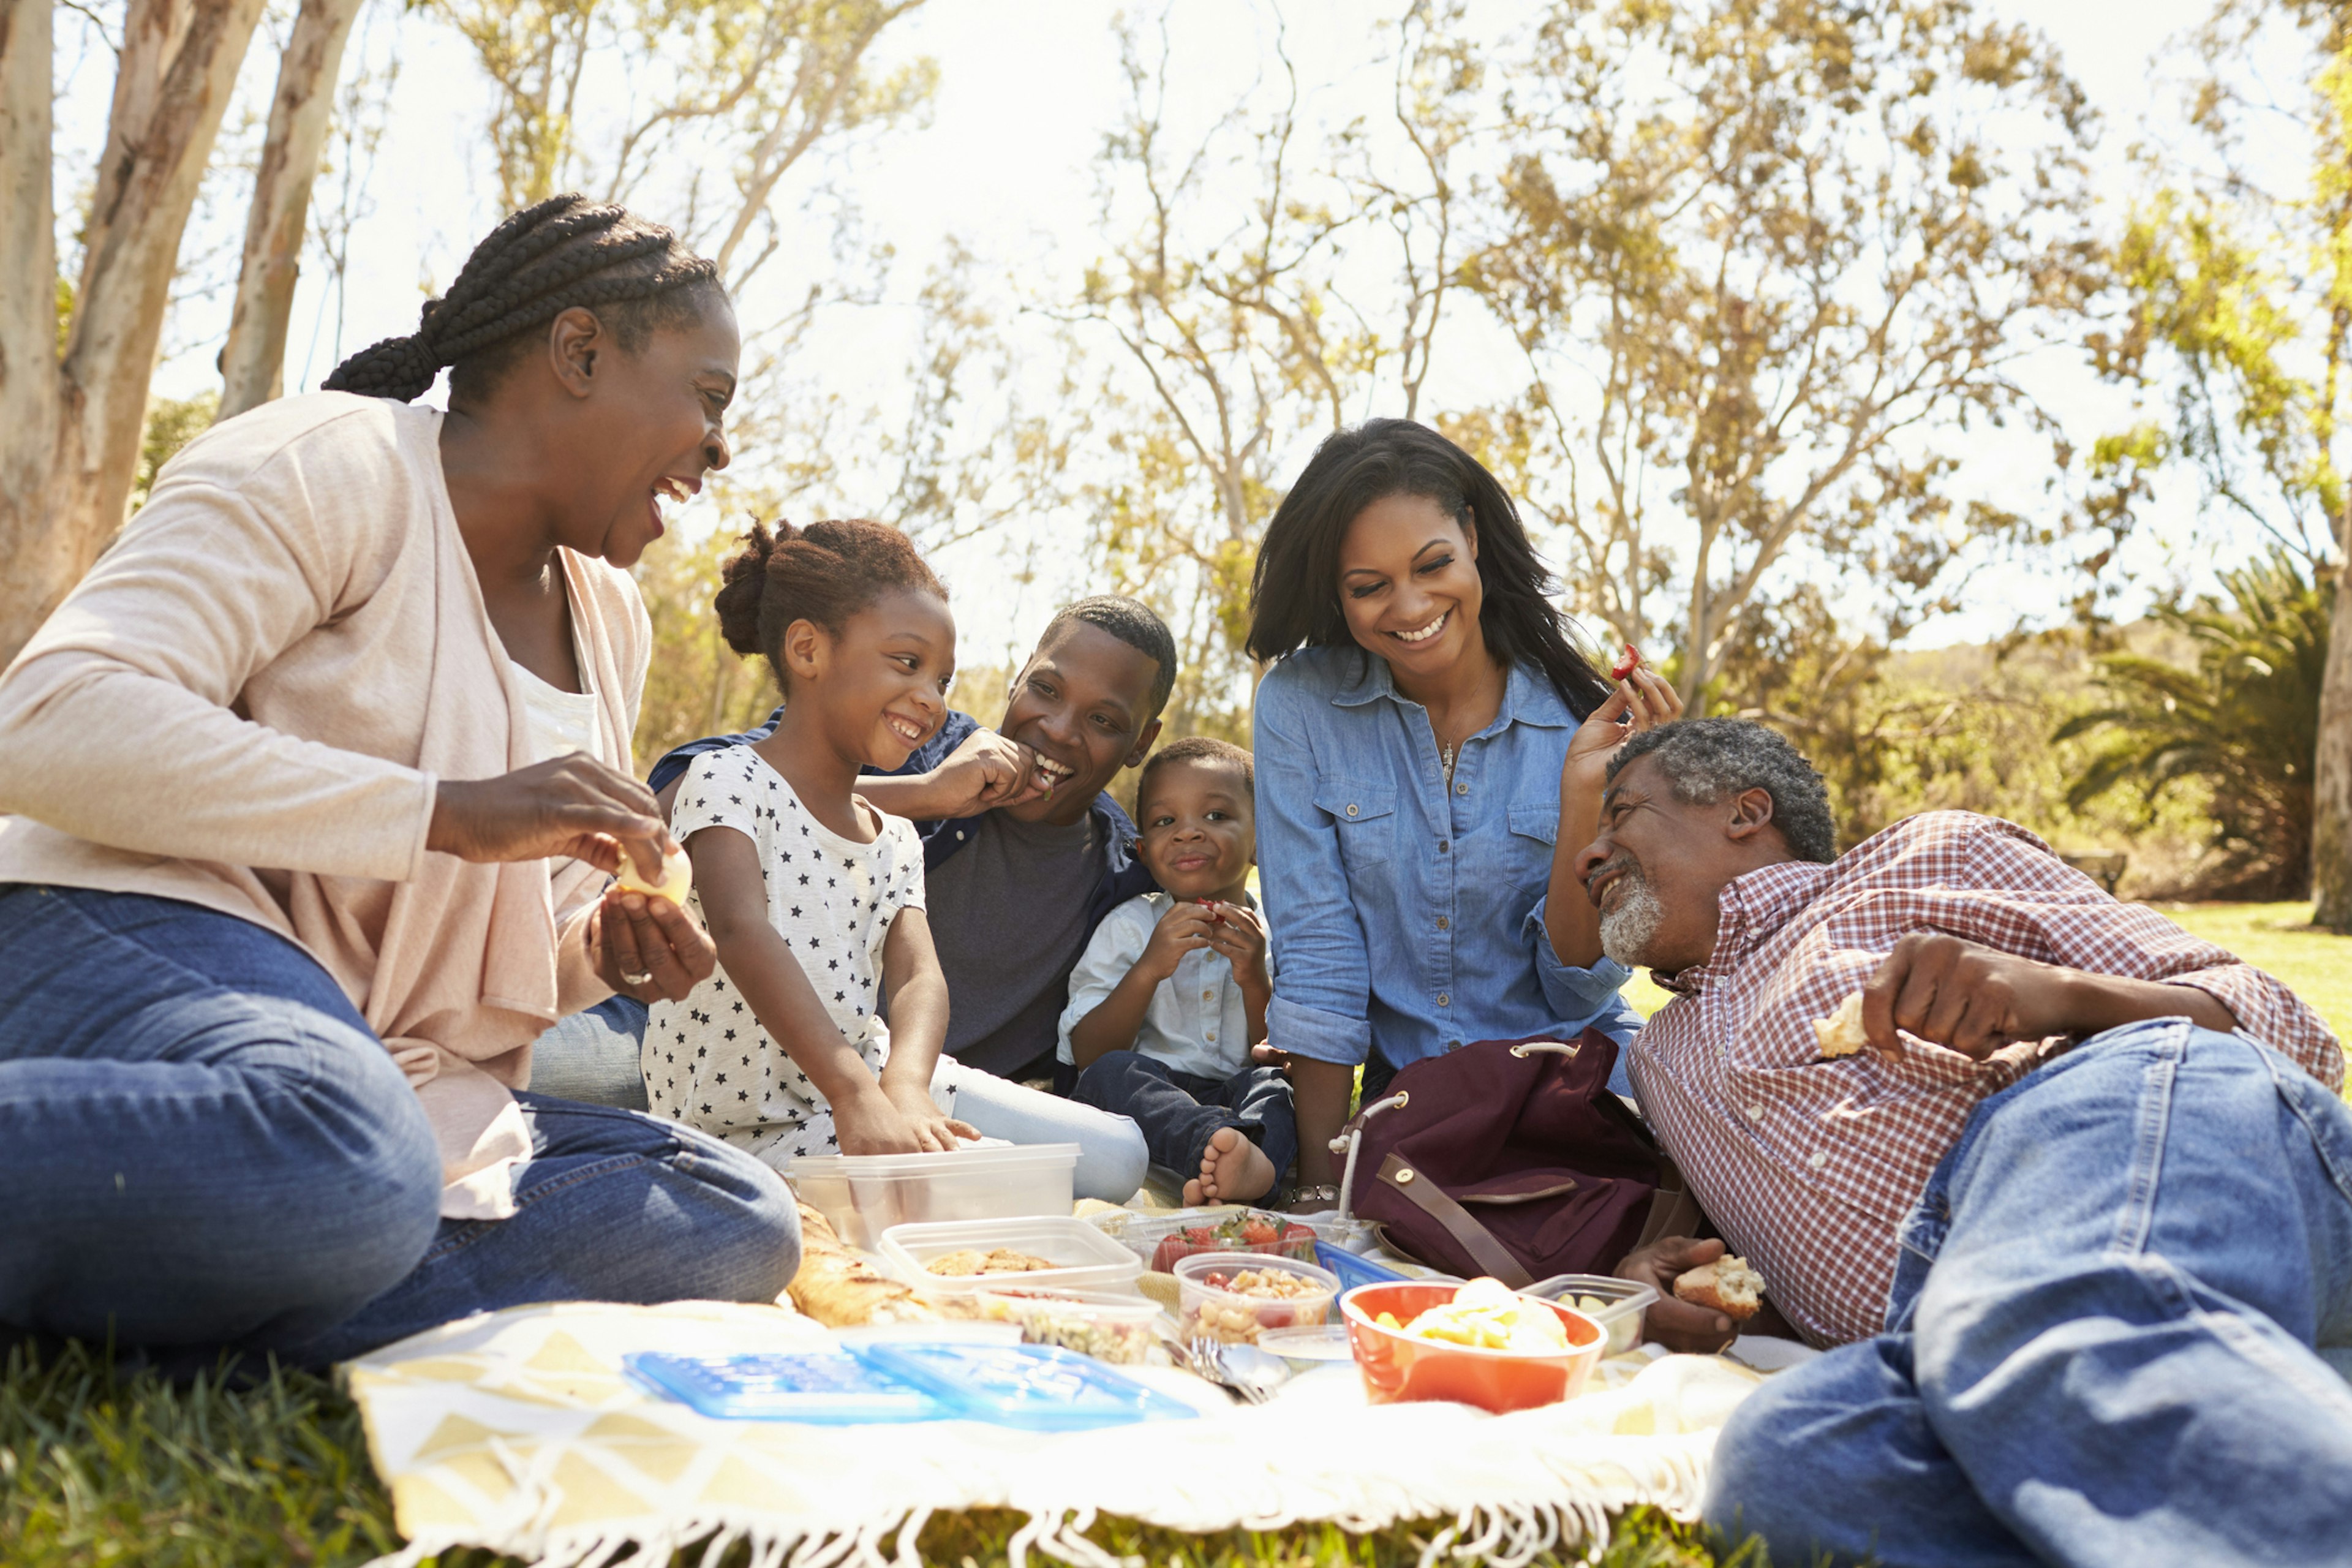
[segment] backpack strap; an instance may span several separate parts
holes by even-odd
[[[1660,1166],[1659,1184],[1653,1193],[1650,1209],[1635,1244],[1635,1251],[1666,1236],[1695,1236],[1705,1216],[1678,1168],[1661,1150],[1657,1154]]]
[[[1481,1223],[1442,1189],[1392,1152],[1384,1157],[1377,1180],[1435,1219],[1484,1272],[1516,1290],[1522,1289],[1535,1281],[1507,1248]]]

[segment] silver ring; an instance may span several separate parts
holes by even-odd
[[[650,983],[652,977],[649,971],[634,973],[623,969],[620,976],[624,983],[631,986],[642,986]]]

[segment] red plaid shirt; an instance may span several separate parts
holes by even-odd
[[[1729,1245],[1763,1274],[1770,1299],[1799,1333],[1820,1344],[1853,1341],[1879,1332],[1895,1266],[1897,1230],[1977,1103],[2070,1042],[2063,1039],[2012,1045],[1983,1062],[1909,1037],[1899,1066],[1864,1056],[1822,1061],[1812,1024],[1864,984],[1902,935],[1930,929],[2041,962],[2104,973],[2197,986],[2230,1008],[2244,1034],[2278,1050],[2336,1091],[2343,1086],[2344,1052],[2320,1019],[2281,984],[2141,906],[2118,903],[2021,827],[1969,813],[1937,812],[1916,816],[1873,837],[1831,865],[1789,862],[1743,875],[1722,890],[1717,942],[1706,963],[1665,981],[1677,994],[1634,1038],[1629,1066],[1643,1110]]]

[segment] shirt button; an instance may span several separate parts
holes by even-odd
[[[1436,919],[1437,928],[1442,931],[1449,929],[1449,918],[1441,914]]]
[[[1436,1004],[1442,1007],[1450,1005],[1450,994],[1441,993],[1436,997]]]
[[[1765,1114],[1765,1108],[1759,1104],[1751,1104],[1746,1109],[1746,1113],[1751,1121],[1760,1121]]]
[[[1215,994],[1213,990],[1203,990],[1202,996],[1203,1001],[1213,1001]]]
[[[1356,817],[1359,814],[1359,807],[1354,804],[1349,804],[1346,808],[1346,815],[1350,817]]]
[[[1209,1030],[1204,1032],[1205,1039],[1213,1043],[1216,1037],[1215,1030]]]
[[[1449,842],[1445,840],[1440,840],[1437,847],[1440,853],[1445,853],[1449,851],[1450,846]]]
[[[1466,795],[1469,792],[1466,782],[1455,784],[1455,793],[1459,795]]]
[[[1444,1051],[1450,1053],[1460,1049],[1461,1041],[1450,1041],[1444,1047]]]
[[[1828,1156],[1825,1150],[1816,1150],[1808,1156],[1807,1163],[1811,1169],[1820,1170],[1826,1164]]]

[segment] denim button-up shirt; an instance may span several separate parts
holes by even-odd
[[[1585,970],[1559,963],[1543,922],[1559,813],[1559,785],[1570,740],[1580,721],[1538,670],[1514,667],[1496,719],[1464,744],[1448,785],[1426,710],[1396,691],[1387,663],[1350,647],[1311,647],[1284,658],[1263,679],[1255,705],[1255,809],[1261,889],[1279,970],[1266,1023],[1274,1045],[1309,1058],[1350,1065],[1364,1062],[1376,1042],[1381,1056],[1400,1068],[1470,1041],[1555,1033],[1566,1039],[1594,1025],[1623,1043],[1640,1021],[1617,994],[1631,972],[1605,958]]]

